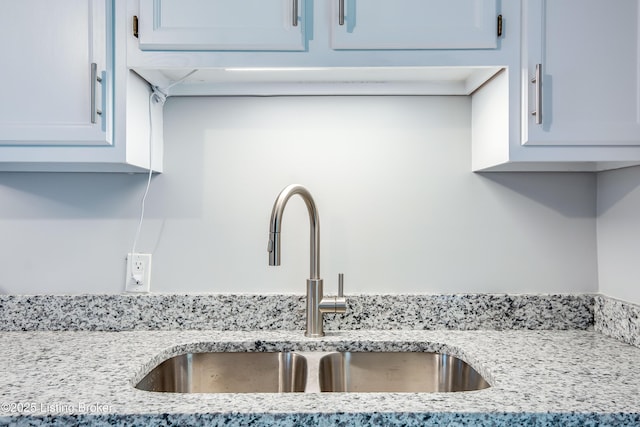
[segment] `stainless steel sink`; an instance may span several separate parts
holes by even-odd
[[[141,390],[157,392],[192,393],[220,393],[337,392],[450,392],[480,390],[490,386],[480,374],[464,361],[451,355],[436,353],[406,352],[251,352],[244,353],[223,352],[208,353],[189,353],[173,357],[161,363],[149,372],[135,387]]]
[[[189,353],[173,357],[163,362],[152,370],[136,385],[137,389],[159,392],[194,393],[252,393],[275,392],[304,392],[307,376],[307,365],[305,357],[299,354],[290,352],[270,353],[244,353],[220,352],[218,353]]]
[[[320,390],[324,392],[453,392],[479,390],[490,386],[481,375],[464,361],[451,355],[436,353],[402,352],[343,352],[328,354],[320,359],[319,374]]]

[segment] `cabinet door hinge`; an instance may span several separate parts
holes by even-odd
[[[138,38],[138,17],[134,15],[133,18],[132,24],[133,34],[134,37]]]
[[[497,36],[500,37],[502,36],[503,32],[503,19],[501,13],[497,18]]]

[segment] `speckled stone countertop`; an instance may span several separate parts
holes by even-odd
[[[296,330],[305,328],[305,296],[286,294],[257,295],[253,294],[140,294],[90,295],[0,295],[0,331],[71,330],[112,331],[143,330]],[[585,329],[592,328],[594,321],[594,296],[586,294],[447,294],[440,295],[420,294],[358,295],[348,294],[346,314],[324,316],[325,330],[427,330],[442,329],[467,330],[544,329],[548,330]],[[617,310],[610,310],[613,319]]]
[[[335,331],[320,339],[306,339],[301,331],[59,331],[0,332],[0,425],[256,425],[326,425],[453,425],[526,426],[640,425],[640,349],[591,330],[419,331],[380,330]],[[492,385],[481,391],[448,393],[317,393],[181,394],[145,392],[134,388],[134,384],[160,360],[189,351],[223,351],[325,350],[358,350],[441,351],[461,357],[479,371]]]
[[[233,295],[213,294],[191,295],[122,295],[0,295],[0,426],[77,425],[97,426],[118,425],[226,425],[283,426],[316,425],[527,426],[640,425],[640,306],[597,295],[521,295],[499,294],[412,295],[350,295],[348,314],[325,317],[326,338],[306,339],[300,330],[304,325],[304,297],[299,295]],[[489,389],[456,393],[299,393],[183,394],[144,392],[133,387],[159,361],[186,352],[219,351],[286,351],[439,351],[463,358],[492,384]]]

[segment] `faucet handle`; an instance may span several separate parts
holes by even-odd
[[[338,277],[338,294],[334,301],[335,307],[335,313],[342,313],[346,312],[347,304],[346,299],[344,296],[344,274],[339,272]]]
[[[323,297],[318,305],[320,312],[325,313],[342,313],[346,312],[347,306],[347,302],[344,296],[344,276],[341,272],[338,276],[338,296]]]

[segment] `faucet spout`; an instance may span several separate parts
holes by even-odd
[[[269,265],[276,266],[280,265],[280,235],[282,224],[282,219],[285,207],[289,199],[294,195],[299,195],[304,201],[308,211],[310,223],[310,279],[320,279],[320,250],[319,246],[320,242],[319,217],[315,203],[310,193],[304,186],[297,184],[293,184],[284,188],[278,196],[274,204],[271,215],[269,241],[268,245],[269,259]]]
[[[319,216],[315,203],[309,191],[302,185],[294,184],[286,187],[279,194],[273,206],[271,215],[268,248],[269,256],[269,265],[276,266],[280,265],[280,249],[281,245],[280,238],[284,209],[289,199],[294,195],[299,195],[304,201],[308,211],[310,223],[310,277],[307,281],[306,316],[306,328],[305,335],[309,337],[320,337],[324,335],[323,326],[323,313],[330,312],[337,313],[346,312],[346,302],[341,289],[338,297],[327,298],[323,297],[323,281],[320,277]]]

